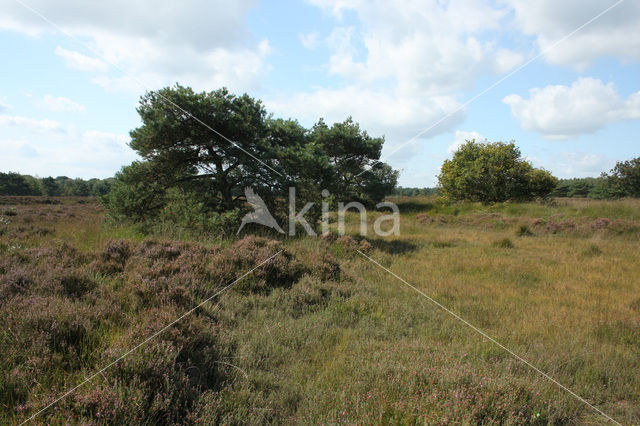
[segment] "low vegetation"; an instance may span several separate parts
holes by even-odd
[[[21,422],[89,377],[93,379],[37,416],[37,423],[149,424],[330,423],[599,424],[605,419],[360,255],[360,250],[481,329],[625,425],[640,423],[640,350],[638,231],[640,224],[640,201],[557,200],[545,203],[439,204],[432,198],[395,198],[402,212],[401,236],[356,238],[360,222],[355,214],[348,215],[347,229],[353,236],[277,240],[253,236],[236,239],[203,233],[186,236],[163,233],[160,228],[144,235],[139,228],[105,221],[103,208],[92,199],[80,198],[0,197],[0,311],[5,325],[0,335],[0,422]],[[279,255],[103,372],[93,375],[281,249]]]

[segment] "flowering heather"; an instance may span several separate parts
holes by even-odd
[[[276,240],[254,236],[221,240],[216,236],[176,238],[176,232],[147,234],[138,228],[103,223],[103,213],[97,203],[65,198],[0,197],[0,318],[0,424],[20,423],[83,381],[92,379],[33,419],[36,424],[466,424],[602,424],[604,418],[359,254],[363,252],[624,424],[640,424],[640,322],[640,300],[638,246],[640,203],[633,201],[559,201],[555,204],[519,203],[442,206],[429,199],[414,199],[402,214],[401,236],[366,238],[330,234],[326,237]],[[171,326],[174,321],[277,252],[272,259]],[[358,216],[349,216],[346,224],[358,233]]]
[[[290,288],[304,276],[339,278],[339,265],[325,252],[326,262],[321,260],[307,267],[277,241],[248,236],[225,248],[188,242],[148,239],[138,243],[121,239],[109,240],[96,251],[82,251],[67,242],[57,240],[18,249],[4,249],[0,262],[0,314],[3,318],[6,332],[0,338],[4,366],[0,371],[0,402],[6,411],[3,418],[16,420],[28,415],[61,392],[70,384],[87,376],[170,323],[201,301],[277,252],[283,251],[237,285],[233,291],[238,294],[267,294],[277,288]],[[233,355],[233,345],[227,338],[219,339],[220,327],[212,312],[203,307],[101,375],[94,383],[78,391],[43,415],[43,420],[68,422],[85,421],[115,423],[176,423],[187,417],[205,390],[218,390],[234,377],[219,359]]]

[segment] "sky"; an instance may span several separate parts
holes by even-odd
[[[260,98],[275,117],[294,118],[309,128],[322,117],[327,123],[340,122],[351,116],[372,136],[385,136],[382,159],[400,171],[399,185],[407,187],[434,187],[441,164],[466,140],[515,142],[526,159],[562,178],[594,176],[611,169],[617,161],[640,157],[640,2],[636,0],[400,0],[214,1],[210,0],[89,2],[82,0],[0,0],[0,170],[41,176],[108,177],[138,157],[128,146],[129,131],[141,125],[135,108],[142,94],[179,82],[200,91],[228,87],[232,92]]]

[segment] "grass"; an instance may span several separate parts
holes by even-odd
[[[640,220],[640,201],[559,201],[554,204],[516,204],[440,206],[428,198],[396,199],[402,211],[401,236],[358,238],[358,216],[348,214],[347,229],[354,237],[273,241],[265,237],[223,241],[202,234],[198,239],[154,236],[151,240],[133,227],[103,226],[100,206],[77,199],[54,199],[50,205],[39,199],[0,198],[0,213],[11,211],[0,224],[0,312],[6,324],[0,336],[0,423],[19,422],[27,417],[279,249],[285,253],[130,356],[38,417],[38,423],[217,423],[572,424],[601,424],[605,419],[360,255],[359,249],[624,424],[640,424],[640,295],[637,227]],[[376,216],[369,214],[369,233]]]

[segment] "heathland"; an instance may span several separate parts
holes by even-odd
[[[348,215],[347,236],[279,238],[272,235],[220,238],[159,228],[151,234],[134,226],[108,222],[99,203],[89,198],[0,197],[0,420],[1,424],[32,419],[37,423],[153,424],[162,423],[239,424],[243,423],[592,424],[607,423],[606,418],[452,315],[444,306],[622,424],[640,424],[640,200],[605,201],[568,199],[537,203],[456,204],[444,206],[427,197],[394,198],[401,210],[400,236],[358,236],[358,216]],[[369,214],[370,226],[377,215]]]

